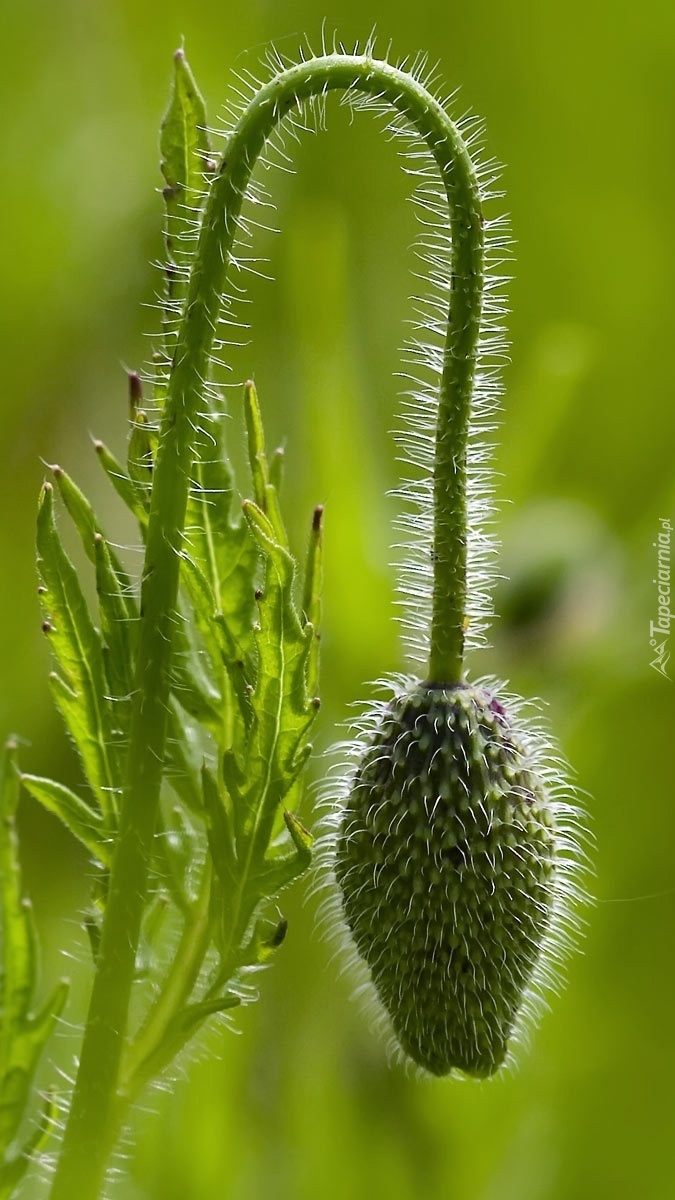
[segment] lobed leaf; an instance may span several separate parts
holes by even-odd
[[[286,796],[302,765],[301,753],[304,739],[316,714],[316,704],[308,697],[307,670],[313,642],[313,628],[301,623],[294,600],[295,565],[288,551],[275,540],[273,528],[268,518],[253,503],[246,503],[245,511],[265,559],[265,579],[262,591],[258,596],[259,624],[256,633],[258,668],[256,682],[251,702],[255,717],[252,737],[248,750],[249,767],[254,777],[265,780],[268,789],[278,804]]]
[[[0,840],[0,926],[2,930],[2,957],[0,963],[0,994],[2,998],[0,1009],[0,1074],[4,1073],[14,1030],[26,1019],[36,983],[37,970],[35,937],[30,907],[23,899],[22,892],[15,818],[20,788],[19,778],[15,763],[16,744],[10,741],[4,748],[0,765],[0,815],[2,822],[2,836]]]
[[[9,1200],[22,1180],[33,1157],[39,1153],[58,1127],[59,1109],[53,1094],[49,1093],[44,1100],[42,1115],[39,1123],[21,1150],[7,1157],[4,1161],[0,1161],[0,1200]]]
[[[213,614],[221,620],[225,628],[229,644],[227,660],[245,662],[252,654],[252,623],[254,604],[255,577],[258,559],[256,547],[245,521],[232,517],[234,490],[231,472],[227,462],[224,443],[224,413],[212,409],[202,414],[200,427],[195,440],[195,462],[193,468],[193,483],[188,504],[185,533],[187,555],[207,580],[213,594]]]
[[[37,529],[38,567],[42,581],[41,598],[47,617],[43,627],[48,636],[62,675],[53,680],[54,695],[80,753],[87,778],[95,793],[108,826],[112,827],[116,818],[116,797],[120,784],[120,776],[113,745],[113,733],[101,639],[94,626],[74,567],[64,551],[54,520],[52,486],[46,482],[41,495]]]
[[[169,324],[171,315],[178,315],[185,295],[188,272],[196,234],[195,228],[204,200],[204,172],[212,168],[207,127],[207,116],[204,102],[182,50],[177,50],[174,56],[174,77],[169,106],[162,122],[160,133],[161,170],[166,184],[163,193],[166,209],[167,290],[169,303],[165,324]],[[172,357],[172,346],[167,344],[168,356]]]
[[[15,743],[8,743],[0,761],[0,816],[3,828],[0,843],[0,938],[2,949],[0,977],[0,1197],[9,1196],[25,1172],[30,1154],[36,1150],[46,1132],[44,1128],[34,1133],[23,1150],[17,1151],[13,1145],[26,1111],[37,1064],[67,998],[68,984],[62,980],[38,1015],[31,1015],[37,981],[37,946],[30,905],[22,894],[17,838],[14,822],[19,793],[19,777],[15,762],[16,748]]]
[[[130,512],[136,517],[143,535],[147,527],[149,502],[149,490],[133,480],[129,474],[103,442],[96,440],[93,445],[102,467],[116,492]]]
[[[138,610],[132,582],[113,548],[106,540],[97,517],[88,499],[61,467],[52,467],[59,492],[79,534],[85,552],[95,566],[97,591],[103,639],[103,658],[108,687],[107,694],[118,702],[116,713],[116,724],[123,727],[118,731],[120,740],[124,735],[128,714],[119,712],[121,707],[127,706],[133,687],[133,667]]]
[[[60,783],[28,774],[22,774],[21,782],[28,792],[46,809],[56,815],[76,838],[105,866],[110,866],[113,846],[102,814]]]

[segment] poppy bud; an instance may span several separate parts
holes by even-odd
[[[517,723],[489,690],[476,686],[414,683],[387,705],[360,759],[342,816],[335,862],[345,918],[403,1051],[435,1076],[458,1070],[477,1077],[491,1076],[503,1063],[549,931],[559,892],[556,805],[548,795],[547,782],[515,730]]]

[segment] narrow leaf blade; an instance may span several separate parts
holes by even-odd
[[[89,806],[80,797],[58,782],[24,773],[21,777],[21,782],[28,792],[46,809],[58,817],[75,837],[105,866],[110,866],[112,848],[103,818],[99,812]]]
[[[54,520],[52,486],[47,483],[43,488],[39,507],[37,531],[38,565],[42,581],[41,597],[47,616],[43,629],[48,636],[71,698],[62,704],[57,692],[57,699],[82,758],[87,777],[96,793],[102,811],[112,822],[116,811],[115,797],[119,788],[119,769],[114,756],[111,720],[107,695],[108,691],[100,637],[95,629],[74,567],[64,550]]]

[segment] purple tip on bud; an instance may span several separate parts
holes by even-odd
[[[129,402],[132,410],[136,410],[142,402],[143,397],[142,384],[139,374],[135,371],[128,372],[129,398]]]
[[[324,505],[317,505],[314,510],[312,525],[313,532],[318,532],[322,529],[322,524],[324,509]]]

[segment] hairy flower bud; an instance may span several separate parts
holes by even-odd
[[[405,1054],[432,1073],[441,1076],[455,1069],[482,1078],[501,1067],[551,920],[556,897],[556,835],[553,805],[502,704],[487,689],[466,685],[445,686],[418,683],[389,703],[359,763],[342,816],[335,863],[346,920]]]

